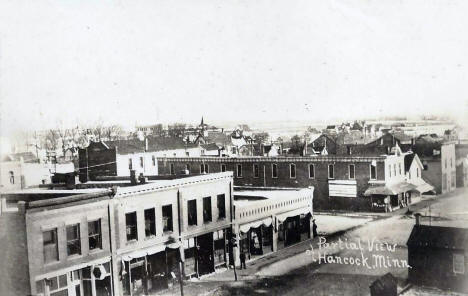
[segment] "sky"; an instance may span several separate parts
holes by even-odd
[[[468,1],[400,0],[287,1],[215,0],[88,1],[84,0],[39,1],[3,0],[0,4],[0,130],[3,136],[15,129],[44,129],[53,127],[59,123],[67,126],[97,122],[130,126],[137,124],[182,122],[197,123],[202,115],[210,123],[229,121],[239,122],[286,121],[300,120],[315,121],[396,115],[440,114],[462,119],[468,118]]]

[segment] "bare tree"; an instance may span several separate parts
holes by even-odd
[[[253,137],[257,144],[265,144],[269,138],[269,136],[268,132],[258,132],[260,133],[255,133],[254,132]]]

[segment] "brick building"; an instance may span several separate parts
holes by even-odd
[[[376,156],[338,155],[323,155],[304,157],[240,157],[236,158],[202,157],[186,157],[164,158],[158,159],[159,173],[163,175],[169,175],[187,169],[192,174],[229,171],[234,172],[234,184],[238,186],[306,188],[310,186],[314,187],[314,201],[316,209],[334,209],[354,211],[365,211],[372,210],[374,204],[380,202],[380,197],[373,201],[371,193],[365,196],[365,192],[371,187],[378,187],[393,186],[392,193],[404,193],[414,188],[406,184],[404,165],[404,153],[396,146],[393,154]],[[380,195],[377,188],[376,195]]]
[[[47,194],[2,195],[2,200],[8,199],[9,208],[0,217],[2,223],[1,236],[0,248],[8,251],[0,253],[1,271],[4,278],[0,287],[0,295],[87,295],[93,296],[108,295],[139,295],[165,288],[171,283],[178,280],[182,269],[185,277],[196,276],[212,272],[218,267],[225,266],[229,259],[229,249],[226,241],[231,227],[232,172],[221,173],[150,182],[143,185],[119,187],[111,190],[106,189],[91,193],[70,190],[75,195]],[[16,201],[16,210],[13,209],[12,200]]]

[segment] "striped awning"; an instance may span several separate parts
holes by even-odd
[[[277,220],[280,222],[285,221],[287,218],[296,216],[306,214],[312,213],[311,208],[307,207],[305,207],[297,209],[287,212],[276,215]]]
[[[388,185],[383,186],[369,187],[364,193],[365,196],[376,195],[395,195],[409,191],[413,190],[417,187],[416,186],[410,183],[404,182]]]
[[[270,217],[260,220],[258,220],[241,225],[239,227],[240,232],[246,233],[247,232],[251,229],[249,228],[256,228],[262,225],[269,226],[272,224],[272,218]]]

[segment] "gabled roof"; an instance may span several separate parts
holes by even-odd
[[[208,151],[214,150],[218,151],[219,149],[218,145],[214,143],[210,143],[208,144],[202,144],[201,147]]]
[[[3,157],[2,156],[2,161],[20,161],[21,159],[22,158],[25,163],[34,163],[39,161],[39,160],[34,153],[30,152],[22,152],[20,153],[15,153],[9,154]]]
[[[444,249],[453,249],[464,250],[468,248],[468,228],[445,227],[439,226],[419,225],[415,225],[413,229],[407,242],[407,246],[422,247],[428,247]]]
[[[404,156],[404,160],[405,172],[409,171],[410,168],[412,163],[415,156],[415,154],[413,153],[409,153]]]

